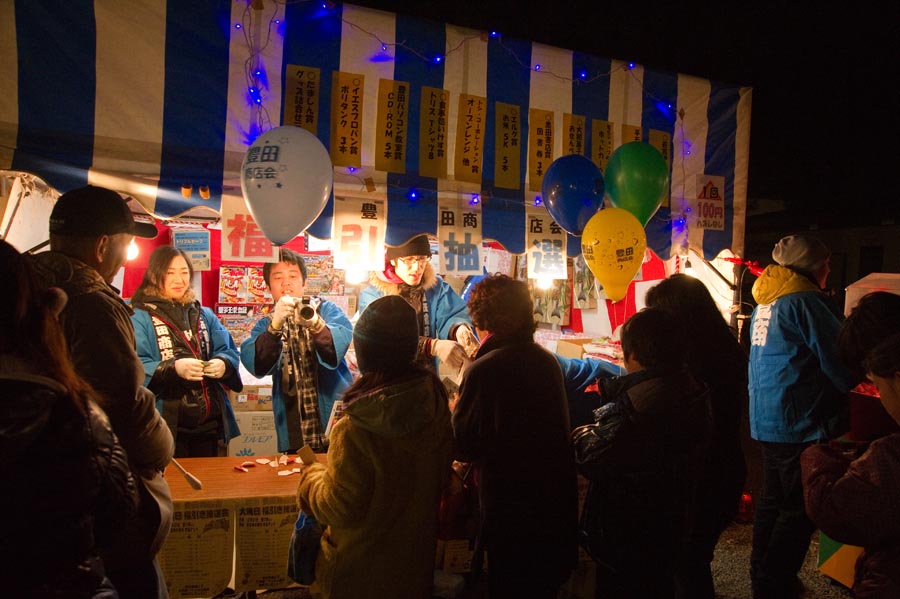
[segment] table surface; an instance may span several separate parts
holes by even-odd
[[[253,462],[261,456],[235,457],[181,458],[177,461],[189,472],[202,482],[202,490],[196,490],[191,487],[174,464],[170,464],[165,471],[165,477],[170,487],[173,501],[180,502],[266,497],[295,496],[299,479],[294,475],[281,476],[277,472],[301,467],[301,464],[295,463],[273,467],[267,464],[258,464],[247,468],[247,472],[238,471],[234,468],[245,462]],[[318,454],[316,459],[325,464],[326,454]]]

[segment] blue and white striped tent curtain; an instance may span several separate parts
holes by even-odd
[[[589,153],[591,118],[615,122],[614,148],[622,143],[621,124],[640,126],[646,141],[649,129],[667,132],[672,140],[671,208],[662,208],[646,227],[649,246],[665,259],[690,247],[710,259],[725,247],[739,253],[743,250],[748,167],[751,90],[586,54],[346,4],[262,1],[259,11],[243,0],[188,2],[177,0],[19,0],[0,2],[0,68],[5,86],[0,96],[0,169],[33,172],[61,191],[89,183],[108,186],[135,197],[151,214],[164,218],[219,210],[222,194],[240,196],[240,166],[246,149],[260,130],[281,125],[285,66],[300,65],[321,69],[318,138],[328,147],[331,81],[335,70],[365,75],[361,170],[335,169],[335,194],[388,198],[388,244],[397,244],[416,234],[437,232],[437,201],[481,192],[484,238],[496,240],[514,254],[525,251],[525,206],[533,203],[535,193],[528,192],[525,133],[529,107],[553,111],[556,131],[561,132],[563,113],[586,116],[585,147]],[[375,124],[378,79],[393,79],[411,83],[405,175],[375,171]],[[422,85],[449,90],[448,177],[440,180],[418,176],[418,100]],[[453,179],[458,94],[487,97],[482,186]],[[519,105],[522,117],[521,190],[494,188],[494,102]],[[696,197],[697,174],[718,175],[725,179],[725,231],[692,228],[693,217],[684,211],[684,198]],[[308,231],[319,239],[331,237],[332,202]],[[259,105],[248,91],[248,66],[259,64]],[[183,198],[182,185],[209,186],[210,199]],[[555,135],[554,157],[562,154],[563,135]],[[580,252],[577,238],[571,237],[570,256]],[[406,196],[410,187],[420,192],[414,203]],[[363,181],[371,178],[376,191],[367,191]]]

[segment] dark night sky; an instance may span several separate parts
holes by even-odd
[[[545,3],[504,0],[459,0],[452,2],[393,0],[356,0],[353,4],[485,30],[494,29],[508,36],[611,58],[632,60],[654,69],[669,70],[753,87],[749,188],[750,199],[763,198],[787,201],[791,213],[825,226],[836,223],[877,223],[887,217],[900,222],[900,193],[893,177],[900,176],[900,67],[900,2],[888,2],[889,8],[861,8],[867,1],[846,4],[779,2],[711,2],[691,8],[674,1],[627,0],[607,6],[600,2],[558,0]]]

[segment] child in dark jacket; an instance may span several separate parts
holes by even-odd
[[[597,423],[573,430],[579,469],[592,482],[582,517],[583,543],[598,564],[597,598],[641,597],[674,598],[676,559],[683,549],[690,526],[689,517],[700,469],[701,454],[709,442],[711,427],[709,396],[705,385],[694,378],[686,367],[679,347],[684,336],[679,322],[664,311],[650,308],[635,314],[622,328],[622,347],[627,375],[598,382],[605,403],[595,411]]]
[[[833,443],[810,446],[801,456],[801,464],[805,504],[810,517],[823,532],[838,541],[863,547],[864,551],[857,561],[853,590],[857,599],[889,597],[900,597],[900,504],[900,433],[893,433],[876,440],[867,446]],[[865,372],[878,389],[881,403],[892,418],[900,424],[900,297],[881,291],[865,296],[845,323],[840,340],[842,358],[856,361],[846,365],[857,372]]]

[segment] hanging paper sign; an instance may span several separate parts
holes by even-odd
[[[278,248],[269,241],[255,222],[243,198],[223,194],[221,206],[222,219],[221,244],[221,261],[277,262]]]
[[[585,124],[586,120],[584,116],[565,113],[563,115],[563,134],[564,148],[563,155],[575,154],[580,155],[584,155],[584,144]]]
[[[642,142],[642,129],[638,126],[623,124],[621,128],[622,137],[622,141],[620,145],[623,145],[630,142]]]
[[[529,181],[529,190],[540,192],[544,173],[553,161],[554,126],[553,111],[531,108],[529,112],[529,136],[528,145],[529,167],[528,171]]]
[[[613,139],[613,123],[604,120],[592,119],[591,125],[592,131],[592,142],[591,157],[594,163],[605,173],[607,164],[612,154],[614,142]]]
[[[537,279],[566,279],[567,238],[566,233],[553,219],[546,210],[540,209],[536,210],[530,209],[526,211],[526,228],[527,277]]]
[[[443,179],[447,177],[447,119],[448,113],[449,91],[441,89],[423,86],[421,90],[419,138],[419,175],[426,177],[431,177]]]
[[[666,162],[667,171],[671,172],[671,137],[668,132],[652,129],[650,129],[648,135],[648,143],[660,151]],[[668,186],[660,205],[666,207],[670,207],[670,200],[669,189]]]
[[[521,153],[520,106],[501,102],[495,102],[495,185],[502,188],[517,190],[521,188]]]
[[[346,270],[384,270],[384,242],[386,227],[386,205],[384,200],[334,197],[334,229],[332,235],[333,244],[334,268]]]
[[[695,219],[694,226],[699,229],[724,231],[725,225],[725,212],[724,195],[725,181],[724,177],[708,175],[697,175],[697,182],[698,195],[690,214]]]
[[[481,215],[480,204],[459,208],[443,205],[439,207],[439,215],[438,238],[439,245],[438,256],[441,262],[439,271],[443,273],[466,274],[482,274],[482,244]]]
[[[409,83],[387,79],[379,79],[378,106],[376,129],[376,139],[375,166],[376,170],[398,173],[405,173],[407,129],[408,120]]]
[[[285,70],[285,80],[283,124],[299,126],[316,135],[318,131],[318,122],[320,89],[321,81],[319,68],[288,64]]]
[[[210,235],[209,231],[205,229],[195,230],[186,230],[172,229],[172,242],[173,246],[182,250],[186,253],[195,271],[206,271],[211,270],[210,253]]]
[[[333,166],[350,166],[361,168],[362,129],[364,86],[364,75],[342,72],[336,72],[332,80],[331,109],[331,140],[330,147]]]
[[[486,98],[467,94],[460,94],[459,101],[454,172],[456,180],[481,184],[482,179],[482,167],[486,108]]]

